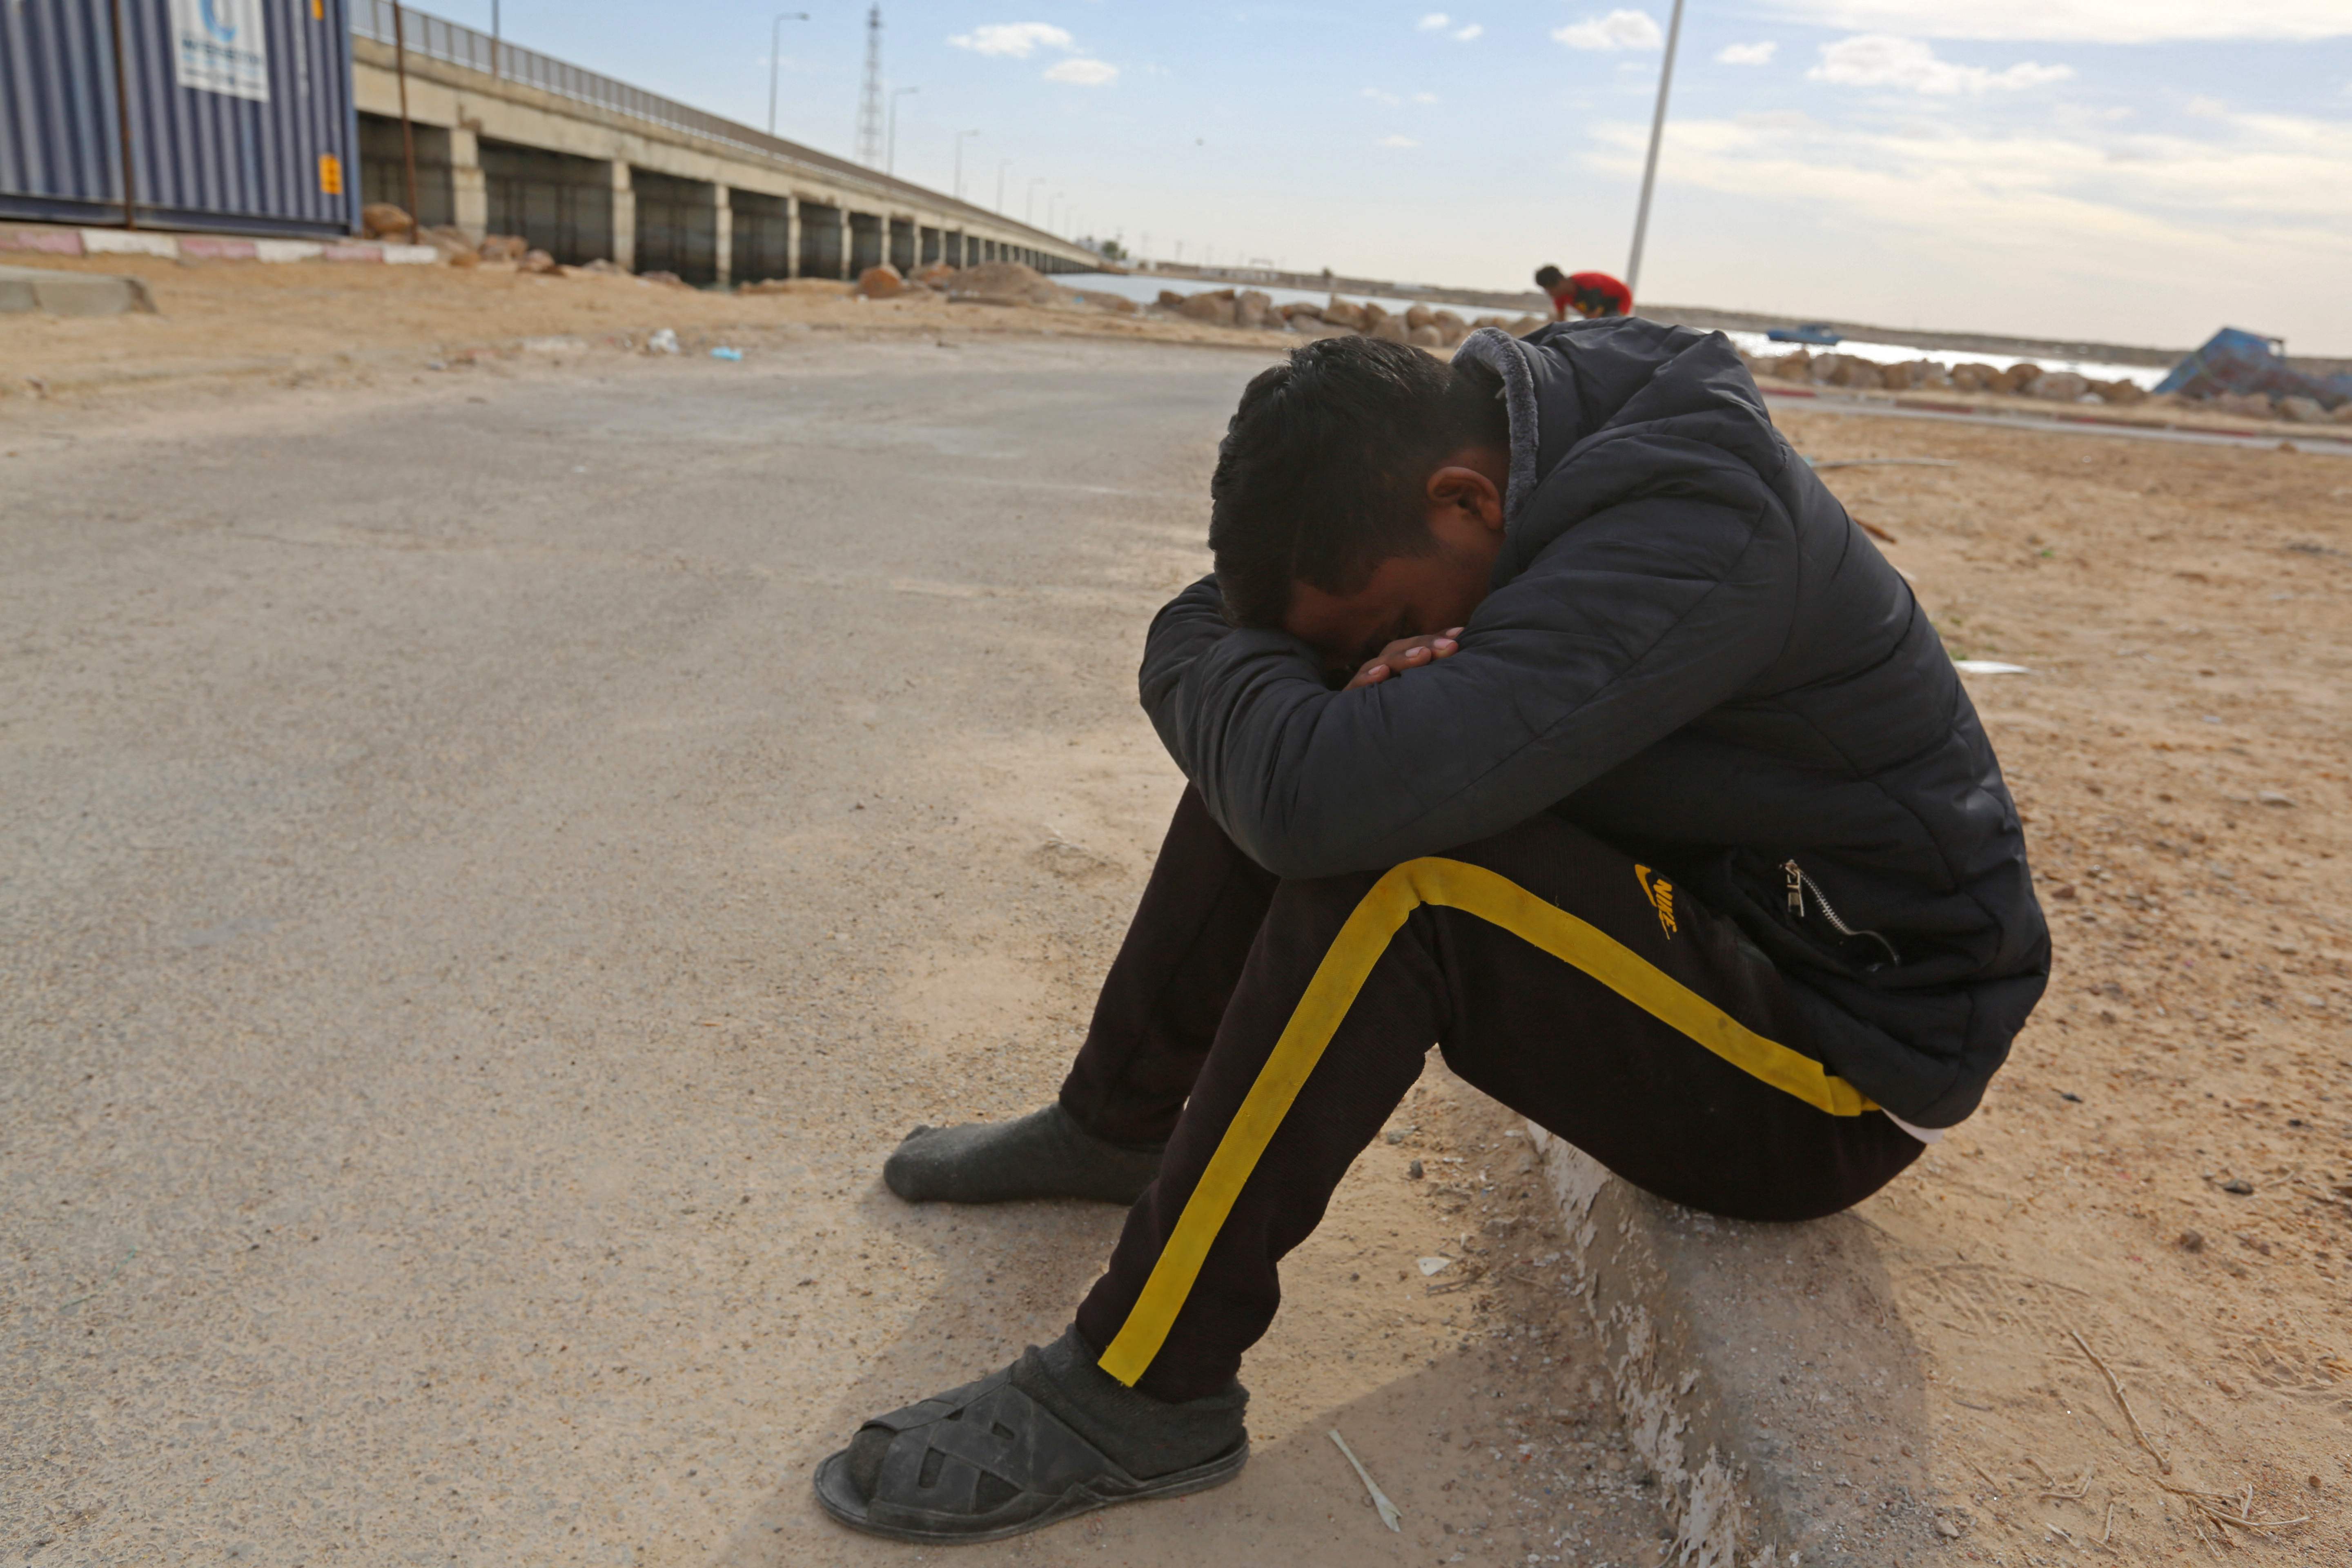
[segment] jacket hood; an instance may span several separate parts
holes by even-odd
[[[1515,577],[1559,534],[1600,508],[1622,502],[1659,483],[1688,484],[1702,474],[1731,488],[1782,488],[1793,454],[1774,427],[1738,353],[1724,335],[1628,317],[1553,324],[1520,339],[1494,327],[1476,331],[1459,346],[1454,358],[1486,366],[1499,376],[1509,431],[1510,474],[1506,492],[1506,544],[1496,569],[1496,586]]]

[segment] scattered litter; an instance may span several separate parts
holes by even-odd
[[[1416,1158],[1409,1162],[1406,1173],[1409,1180],[1420,1180],[1424,1178],[1424,1169],[1423,1162]]]
[[[1452,1258],[1442,1257],[1422,1257],[1417,1261],[1417,1266],[1421,1274],[1425,1278],[1435,1275],[1449,1267],[1453,1262]]]
[[[1817,471],[1861,466],[1916,466],[1949,468],[1962,466],[1956,460],[1910,458],[1862,458],[1822,461],[1808,458],[1805,461]]]
[[[2252,1195],[2255,1190],[2252,1184],[2242,1178],[2233,1178],[2221,1184],[2221,1188],[2223,1192],[2237,1195]]]
[[[2292,807],[2296,804],[2292,797],[2281,792],[2266,790],[2258,792],[2254,798],[2257,803],[2266,805],[2284,807]]]
[[[1955,668],[1965,674],[1990,676],[2031,673],[2029,668],[2005,662],[1984,659],[1960,659],[1955,661]]]
[[[741,350],[727,346],[713,347],[709,352],[710,358],[728,362],[740,363],[744,357]]]
[[[1891,543],[1900,542],[1896,537],[1885,528],[1855,516],[1853,521],[1868,534],[1882,542]]]
[[[656,353],[677,354],[682,351],[675,330],[666,327],[653,331],[647,342],[647,352]]]
[[[2204,1245],[2204,1238],[2200,1232],[2192,1228],[2184,1230],[2177,1239],[2177,1245],[2185,1251],[2193,1252],[2200,1251]]]
[[[1338,1428],[1328,1428],[1328,1436],[1354,1469],[1367,1490],[1383,1523],[1393,1532],[1401,1532],[1401,1512],[1372,1479],[1365,1467],[1349,1446]]]
[[[2083,1097],[2076,1093],[2070,1090],[2062,1090],[2059,1095],[2063,1100],[2073,1103],[2084,1103]]]

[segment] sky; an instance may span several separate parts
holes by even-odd
[[[2291,352],[2352,356],[2352,0],[1687,0],[1639,294],[1643,300],[1874,322],[2185,347],[2226,324],[2287,339]],[[947,190],[961,144],[965,197],[1066,232],[1115,237],[1152,255],[1472,287],[1524,287],[1539,263],[1623,274],[1672,1],[1179,5],[1118,0],[908,0],[884,5],[884,66],[898,108],[896,173]],[[774,5],[748,0],[676,0],[657,9],[610,0],[500,0],[508,39],[757,126],[767,123]],[[866,40],[865,5],[801,0],[811,16],[780,23],[777,132],[837,154],[851,153]],[[432,0],[421,8],[487,28],[491,0]]]

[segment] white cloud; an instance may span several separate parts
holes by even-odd
[[[1464,42],[1474,41],[1483,36],[1485,29],[1482,24],[1472,23],[1454,30],[1451,35],[1455,40]]]
[[[1436,12],[1424,15],[1416,25],[1417,30],[1427,31],[1437,31],[1444,29],[1450,25],[1451,19],[1447,13]]]
[[[1420,143],[1414,139],[1401,135],[1392,134],[1381,139],[1378,144],[1384,148],[1405,149],[1417,147]]]
[[[1961,65],[1939,59],[1928,45],[1917,39],[1876,34],[1856,36],[1821,47],[1821,62],[1808,71],[1809,79],[1845,86],[1900,88],[1928,95],[1981,94],[1993,90],[2017,90],[2068,79],[2075,74],[2071,67],[2022,62],[1998,72],[1980,67]]]
[[[984,55],[1026,58],[1040,47],[1067,51],[1076,47],[1071,33],[1052,24],[1033,22],[981,26],[969,34],[950,37],[950,44]]]
[[[1412,101],[1417,104],[1431,105],[1436,104],[1441,101],[1437,95],[1424,90],[1412,94]]]
[[[1745,66],[1762,66],[1769,64],[1777,50],[1777,41],[1765,41],[1758,43],[1727,45],[1714,57],[1718,63]]]
[[[1663,35],[1656,22],[1643,11],[1618,9],[1600,17],[1554,29],[1549,36],[1557,42],[1578,49],[1609,51],[1628,48],[1655,48],[1663,45]]]
[[[1043,74],[1046,80],[1086,86],[1103,86],[1114,81],[1119,74],[1118,67],[1097,58],[1080,57],[1063,60],[1047,68]]]
[[[1859,31],[1886,31],[1932,37],[2014,41],[2129,43],[2237,38],[2305,41],[2352,36],[2352,7],[2340,0],[1769,0],[1769,12],[1791,22]]]

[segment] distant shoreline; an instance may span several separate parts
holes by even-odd
[[[1650,319],[1705,330],[1762,331],[1819,322],[1850,338],[1917,347],[2148,366],[2170,366],[2190,352],[2189,348],[2168,348],[1954,331],[1908,330],[1867,323],[1685,305],[1643,304],[1638,312]],[[1244,268],[1209,268],[1159,262],[1131,270],[1137,275],[1211,282],[1329,290],[1344,296],[1378,295],[1423,300],[1433,304],[1465,305],[1517,313],[1550,311],[1549,300],[1538,291],[1503,291],[1450,288],[1350,277]]]

